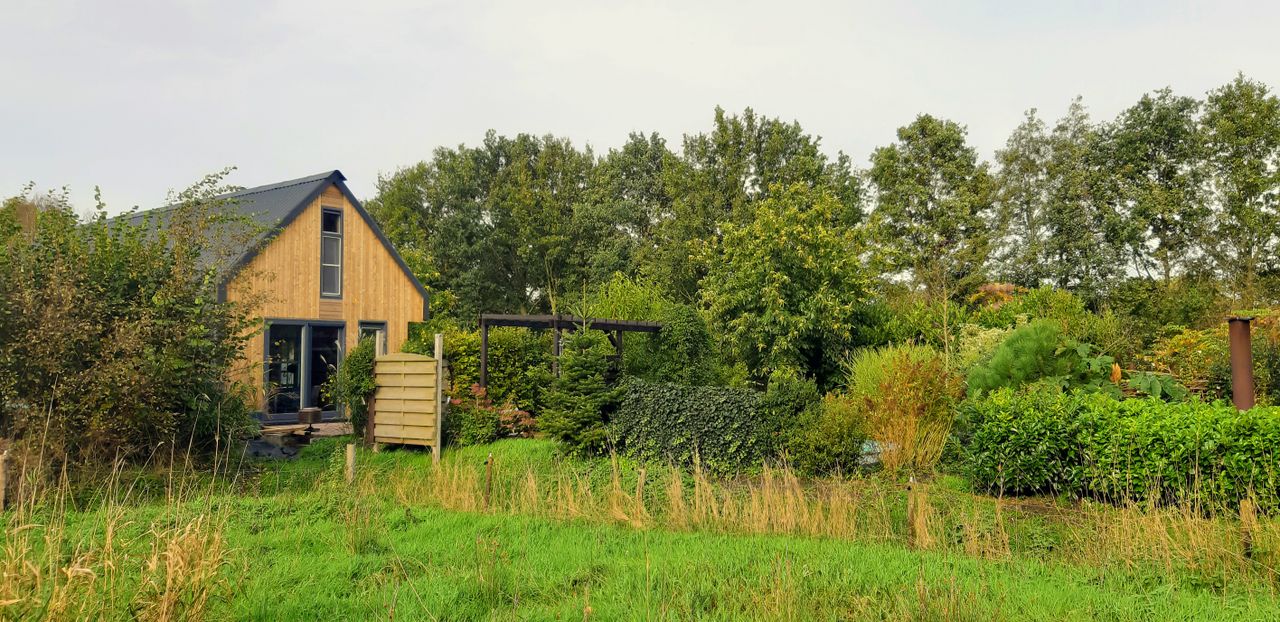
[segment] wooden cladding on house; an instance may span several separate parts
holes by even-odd
[[[438,448],[441,395],[438,384],[440,369],[437,359],[417,354],[397,353],[376,358],[375,366],[376,389],[373,408],[374,442],[392,444],[412,444]]]

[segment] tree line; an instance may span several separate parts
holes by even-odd
[[[991,162],[980,157],[958,122],[922,113],[898,131],[895,142],[875,149],[862,168],[845,152],[830,156],[802,125],[746,110],[736,115],[717,108],[710,130],[681,137],[678,150],[659,134],[631,134],[623,146],[599,155],[562,137],[488,133],[479,145],[436,149],[430,159],[381,177],[367,207],[433,294],[433,312],[466,320],[481,312],[546,312],[557,308],[557,301],[622,275],[650,280],[674,301],[740,313],[762,309],[745,299],[793,287],[787,280],[820,278],[829,289],[850,288],[867,293],[911,291],[935,300],[973,301],[985,283],[1000,282],[1031,288],[1047,285],[1071,291],[1095,309],[1146,304],[1174,292],[1243,307],[1275,303],[1280,229],[1280,101],[1265,84],[1242,75],[1198,98],[1165,89],[1145,94],[1112,120],[1094,120],[1080,98],[1055,122],[1030,109]],[[835,294],[812,309],[851,321],[847,300]],[[809,237],[795,245],[773,245],[774,236]]]

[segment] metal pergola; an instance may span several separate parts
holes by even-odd
[[[487,370],[488,332],[490,327],[510,326],[553,331],[553,352],[555,357],[554,364],[558,370],[558,359],[562,350],[561,338],[563,330],[574,331],[585,325],[591,329],[604,331],[615,348],[620,361],[623,353],[623,332],[658,333],[664,325],[658,322],[622,320],[599,318],[585,318],[576,316],[559,314],[551,315],[524,315],[483,313],[480,317],[479,323],[481,336],[480,353],[480,385],[487,388]]]

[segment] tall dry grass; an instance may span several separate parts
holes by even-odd
[[[905,483],[878,477],[838,477],[806,481],[786,467],[766,467],[756,476],[731,480],[714,479],[698,467],[689,474],[673,468],[627,471],[614,461],[606,482],[565,465],[545,472],[525,466],[507,470],[496,464],[489,507],[483,504],[484,470],[448,457],[437,466],[421,471],[399,470],[365,482],[389,493],[402,505],[428,504],[453,510],[521,514],[564,520],[590,520],[634,527],[754,534],[785,534],[904,546],[985,559],[1004,559],[1020,555],[1105,570],[1156,572],[1173,584],[1188,579],[1210,586],[1240,585],[1274,594],[1280,587],[1280,519],[1252,513],[1245,518],[1210,517],[1188,506],[1131,505],[1119,507],[1094,502],[1064,503],[1042,499],[1016,500],[986,497],[922,481]]]
[[[101,499],[91,507],[78,507],[77,494],[65,467],[51,480],[43,456],[38,452],[14,466],[18,476],[9,511],[0,515],[5,530],[0,539],[0,618],[30,620],[100,619],[124,614],[133,619],[152,621],[205,619],[213,600],[230,592],[231,549],[224,535],[225,518],[212,506],[208,478],[195,477],[190,454],[169,453],[163,505],[153,519],[143,525],[128,519],[139,479],[126,480],[122,463],[116,462],[102,483]],[[227,456],[213,461],[213,471],[228,468]]]

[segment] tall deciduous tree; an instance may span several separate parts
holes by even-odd
[[[585,279],[591,251],[599,246],[596,235],[608,230],[587,221],[598,217],[583,207],[595,160],[589,151],[576,150],[569,141],[549,136],[543,138],[522,134],[510,139],[489,132],[479,148],[438,149],[432,159],[378,180],[378,194],[367,206],[395,244],[409,252],[412,267],[433,289],[450,291],[457,297],[459,314],[467,317],[481,311],[524,311],[549,309],[552,291],[575,288]]]
[[[1120,230],[1123,226],[1101,195],[1101,171],[1097,156],[1098,132],[1078,97],[1069,107],[1067,115],[1056,123],[1049,137],[1050,153],[1046,171],[1047,176],[1044,251],[1046,276],[1051,284],[1074,292],[1093,304],[1125,269]]]
[[[1196,98],[1176,96],[1167,88],[1143,96],[1138,103],[1122,112],[1113,124],[1104,129],[1101,139],[1102,162],[1113,209],[1124,217],[1125,227],[1120,233],[1126,243],[1135,269],[1145,274],[1154,269],[1163,282],[1168,283],[1174,275],[1187,272],[1200,254],[1210,213],[1203,191],[1206,170],[1197,115],[1200,105]]]
[[[667,168],[666,179],[674,198],[672,214],[657,225],[657,251],[645,270],[659,282],[668,283],[677,299],[697,300],[697,284],[708,268],[697,259],[708,256],[700,251],[716,242],[722,223],[746,224],[754,218],[755,204],[770,197],[773,188],[798,185],[828,193],[837,201],[839,219],[851,227],[862,219],[862,187],[849,158],[842,153],[832,160],[820,150],[820,138],[805,133],[798,123],[760,116],[748,107],[741,115],[729,115],[717,107],[712,132],[684,136],[682,155],[678,164]]]
[[[790,369],[814,376],[822,385],[828,384],[848,350],[860,341],[859,328],[868,287],[854,230],[841,224],[842,203],[829,192],[794,184],[788,187],[773,186],[769,197],[755,206],[753,219],[745,225],[727,224],[713,258],[708,258],[709,272],[701,283],[701,297],[712,323],[757,380],[762,381],[773,371]]]
[[[966,143],[965,129],[956,123],[921,114],[913,123],[898,130],[896,143],[874,151],[869,176],[877,192],[877,203],[873,218],[873,231],[891,269],[909,273],[916,284],[923,287],[934,297],[960,298],[973,291],[983,281],[985,264],[990,252],[993,210],[992,193],[993,185],[985,163],[980,163],[973,148]]]
[[[996,177],[996,199],[999,229],[999,241],[995,252],[1000,278],[1027,288],[1039,287],[1047,277],[1045,262],[1046,211],[1048,203],[1047,186],[1048,161],[1051,153],[1047,127],[1033,109],[1027,112],[1024,120],[1014,131],[996,157],[999,168]]]
[[[1212,190],[1219,209],[1213,227],[1213,244],[1208,249],[1219,274],[1225,278],[1240,304],[1252,305],[1264,300],[1263,291],[1264,281],[1274,279],[1280,266],[1280,159],[1280,100],[1264,85],[1239,75],[1234,81],[1208,94],[1203,119],[1203,128],[1212,175]]]

